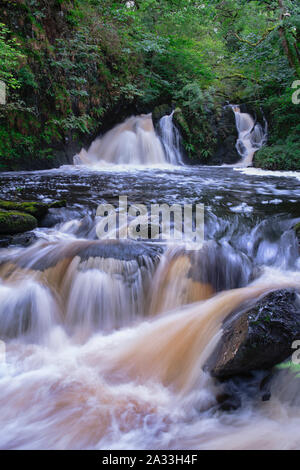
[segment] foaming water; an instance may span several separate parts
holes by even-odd
[[[163,146],[165,151],[166,158],[169,163],[173,165],[178,165],[182,164],[181,145],[181,137],[179,132],[173,122],[174,110],[170,115],[164,116],[160,119],[159,124],[159,129]]]
[[[167,163],[166,161],[162,145],[154,130],[151,114],[128,118],[124,123],[118,125],[102,137],[95,140],[87,152],[84,148],[80,153],[74,157],[74,164],[81,164],[79,163],[95,165],[103,164],[138,165],[154,165]]]
[[[271,383],[271,401],[262,403],[259,397],[246,400],[240,409],[230,413],[222,413],[217,405],[218,385],[202,368],[221,337],[223,320],[232,312],[244,308],[246,302],[254,302],[273,290],[289,287],[300,289],[298,241],[292,228],[299,218],[296,208],[300,195],[295,179],[269,178],[263,186],[260,178],[254,175],[244,175],[227,168],[202,168],[134,169],[107,171],[88,169],[81,165],[72,172],[59,170],[39,173],[7,175],[3,178],[4,190],[24,186],[29,201],[36,191],[52,201],[60,190],[68,199],[68,207],[50,213],[59,219],[53,227],[36,229],[37,242],[26,248],[14,246],[0,251],[0,338],[6,342],[6,361],[0,364],[0,399],[1,427],[0,448],[7,449],[179,449],[195,449],[300,448],[299,429],[300,424],[299,379],[289,372],[280,370]],[[96,206],[101,202],[115,203],[121,188],[135,204],[146,200],[152,202],[203,202],[206,206],[205,228],[206,240],[201,250],[185,250],[184,246],[163,247],[156,244],[123,240],[98,240],[96,234]],[[272,201],[281,198],[280,214]],[[252,212],[242,210],[245,197]]]
[[[214,382],[200,370],[219,338],[221,322],[228,312],[247,300],[255,298],[277,287],[275,283],[257,285],[221,293],[217,297],[142,323],[130,329],[124,329],[107,336],[96,334],[83,344],[78,344],[76,340],[66,336],[62,328],[56,327],[49,330],[46,345],[32,345],[13,340],[7,346],[7,364],[2,368],[0,378],[1,396],[0,401],[2,422],[1,447],[22,449],[31,448],[166,448],[229,448],[263,447],[265,443],[257,437],[273,427],[279,433],[276,421],[281,408],[280,420],[285,424],[292,412],[285,409],[283,416],[283,406],[276,398],[272,405],[278,413],[270,412],[262,403],[256,412],[250,408],[226,417],[219,416],[214,410]],[[290,401],[295,401],[295,382],[290,381]],[[258,429],[254,434],[245,417],[257,423]],[[292,282],[286,279],[286,285],[299,285],[299,280]],[[272,439],[268,436],[269,448]],[[285,379],[285,389],[289,385]],[[293,447],[294,440],[289,443]]]
[[[265,177],[263,176],[282,177],[295,178],[299,180],[300,182],[300,172],[296,171],[277,171],[265,170],[258,168],[234,168],[234,170],[239,171],[244,174],[247,175],[256,176],[260,176]]]
[[[251,166],[254,154],[258,149],[262,147],[266,141],[267,135],[267,126],[265,121],[265,130],[259,123],[255,123],[253,119],[250,114],[241,112],[239,106],[232,106],[233,111],[235,115],[236,125],[238,132],[238,139],[236,145],[237,150],[239,154],[242,158],[240,165],[246,167]]]

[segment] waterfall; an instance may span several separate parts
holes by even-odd
[[[236,144],[236,148],[239,154],[242,158],[241,165],[246,167],[252,165],[253,157],[255,152],[265,144],[267,137],[267,124],[266,120],[265,122],[264,130],[260,123],[255,123],[255,122],[250,114],[241,112],[239,106],[232,105],[232,109],[235,115],[236,126],[238,133],[238,139]]]
[[[80,153],[74,156],[74,164],[100,165],[110,164],[127,165],[140,165],[151,166],[169,163],[170,164],[177,165],[182,163],[180,148],[180,136],[179,132],[173,123],[173,113],[169,116],[164,116],[159,123],[159,127],[161,134],[161,140],[157,135],[154,128],[151,113],[138,116],[132,116],[106,133],[103,137],[97,139],[93,142],[88,150],[82,149]]]
[[[182,160],[182,156],[180,148],[181,144],[181,139],[180,134],[173,122],[174,111],[169,115],[163,116],[159,122],[159,128],[161,139],[165,152],[166,158],[169,163],[173,165],[178,165],[183,164]]]

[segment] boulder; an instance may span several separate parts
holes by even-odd
[[[15,211],[8,211],[0,210],[0,234],[6,235],[10,235],[25,232],[33,229],[37,227],[37,219],[28,213],[24,213]]]
[[[15,211],[32,215],[34,217],[37,219],[40,219],[46,215],[48,211],[48,206],[46,203],[30,201],[21,202],[15,201],[10,201],[0,200],[0,209],[8,211]]]
[[[299,241],[300,244],[300,222],[298,223],[294,226],[294,229],[297,237]]]
[[[38,239],[34,232],[30,231],[29,232],[14,234],[16,235],[9,235],[1,236],[0,239],[0,248],[2,248],[10,246],[21,246],[26,247],[30,245]]]
[[[159,121],[163,116],[171,114],[172,110],[173,110],[171,105],[167,104],[162,104],[160,105],[155,107],[152,113],[152,118],[154,126],[156,126]]]
[[[51,203],[50,203],[48,207],[51,208],[61,208],[66,207],[67,203],[66,200],[62,199],[64,200],[58,200]]]
[[[292,290],[281,290],[270,293],[250,308],[239,313],[236,313],[224,322],[222,338],[206,365],[214,377],[221,379],[246,375],[256,370],[268,370],[289,357],[293,353],[292,345],[293,341],[300,338],[300,308],[298,294]]]
[[[216,124],[217,139],[217,143],[216,150],[209,162],[211,164],[233,164],[237,162],[241,159],[236,149],[236,144],[238,133],[236,127],[235,119],[234,114],[231,107],[224,107],[221,115]]]

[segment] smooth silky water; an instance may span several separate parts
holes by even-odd
[[[37,241],[27,248],[9,247],[0,251],[0,337],[6,344],[6,360],[0,363],[0,414],[1,426],[0,447],[6,449],[243,449],[300,448],[300,379],[286,371],[279,372],[272,381],[270,402],[262,402],[259,397],[245,401],[240,409],[229,413],[221,412],[216,403],[218,384],[202,369],[222,334],[222,321],[246,302],[253,302],[275,288],[300,287],[300,264],[298,243],[292,227],[299,218],[300,185],[296,175],[245,174],[241,168],[171,166],[165,157],[150,168],[124,166],[118,155],[120,147],[108,143],[109,153],[103,152],[105,137],[82,155],[79,164],[50,171],[3,173],[0,182],[1,197],[48,201],[64,198],[68,203],[66,208],[51,210],[58,220],[54,228],[36,228]],[[129,204],[148,203],[203,203],[205,207],[205,242],[201,250],[187,252],[182,244],[168,246],[147,242],[99,240],[96,234],[96,208],[101,203],[118,204],[119,195],[127,195]],[[154,132],[145,117],[142,130],[132,121],[114,131],[130,140],[127,156],[135,145],[140,146],[146,133]],[[152,144],[142,156],[148,155],[152,165]],[[110,164],[98,165],[105,157]],[[163,149],[163,143],[155,140],[155,144]]]

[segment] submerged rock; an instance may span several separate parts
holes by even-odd
[[[267,295],[254,306],[241,313],[237,314],[225,321],[223,336],[211,357],[207,363],[207,367],[213,376],[221,379],[248,374],[256,370],[264,370],[269,369],[288,358],[293,353],[292,344],[295,339],[300,339],[300,304],[296,293],[291,290],[278,290]]]
[[[0,248],[7,247],[13,245],[26,247],[30,245],[37,240],[37,236],[31,231],[28,232],[15,234],[16,235],[7,235],[3,237],[0,237]]]
[[[299,241],[300,244],[300,222],[296,224],[294,228],[296,235]]]
[[[28,213],[24,213],[15,211],[8,211],[0,210],[0,234],[9,235],[25,232],[31,230],[37,227],[37,219]]]

